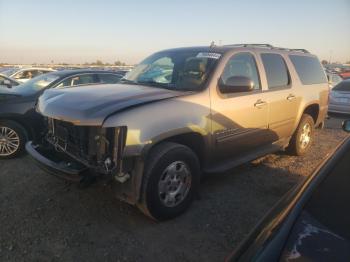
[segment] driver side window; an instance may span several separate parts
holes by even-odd
[[[234,55],[233,55],[227,63],[223,72],[221,79],[223,81],[224,85],[228,79],[232,77],[242,77],[240,76],[246,77],[252,80],[254,84],[253,90],[260,90],[261,88],[260,84],[259,75],[256,64],[255,59],[253,55],[249,53],[239,53]]]

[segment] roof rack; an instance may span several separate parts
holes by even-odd
[[[225,45],[223,46],[230,47],[251,47],[249,46],[255,47],[253,46],[260,47],[273,48],[273,46],[269,44],[228,44],[230,45]]]
[[[278,47],[275,47],[270,44],[232,44],[228,45],[223,45],[226,47],[259,47],[271,49],[275,49],[289,51],[299,52],[306,53],[311,53],[308,50],[304,49],[294,49]]]
[[[310,53],[308,50],[304,49],[288,49],[291,51],[297,51],[305,53]]]

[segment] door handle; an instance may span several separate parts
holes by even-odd
[[[295,99],[296,98],[295,95],[291,94],[289,94],[286,99],[289,101],[291,101]]]
[[[257,100],[254,104],[255,107],[260,108],[263,106],[264,106],[268,103],[264,101],[263,102],[260,98],[259,100]]]

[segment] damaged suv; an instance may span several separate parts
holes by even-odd
[[[53,89],[45,91],[38,101],[37,110],[46,118],[47,126],[46,136],[41,143],[28,142],[25,147],[34,160],[51,173],[64,178],[78,181],[92,173],[110,180],[119,198],[138,207],[147,215],[157,220],[172,218],[184,212],[191,204],[203,173],[218,173],[278,150],[285,150],[298,156],[308,152],[312,142],[314,128],[322,124],[326,115],[329,89],[326,76],[317,58],[305,50],[280,48],[269,45],[238,45],[182,48],[166,50],[151,55],[126,75],[120,84],[101,86],[97,89],[93,86],[70,89]]]

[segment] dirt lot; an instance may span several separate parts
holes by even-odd
[[[186,214],[174,220],[158,224],[145,217],[136,209],[115,199],[107,187],[100,185],[94,185],[86,189],[80,189],[74,184],[70,184],[46,174],[35,166],[28,157],[7,161],[0,161],[0,261],[106,261],[221,261],[243,238],[278,199],[292,187],[307,176],[320,162],[346,135],[340,128],[341,119],[331,119],[327,122],[326,129],[317,131],[315,142],[311,152],[305,157],[291,157],[282,153],[271,155],[234,169],[227,173],[208,177],[202,183],[200,197]]]

